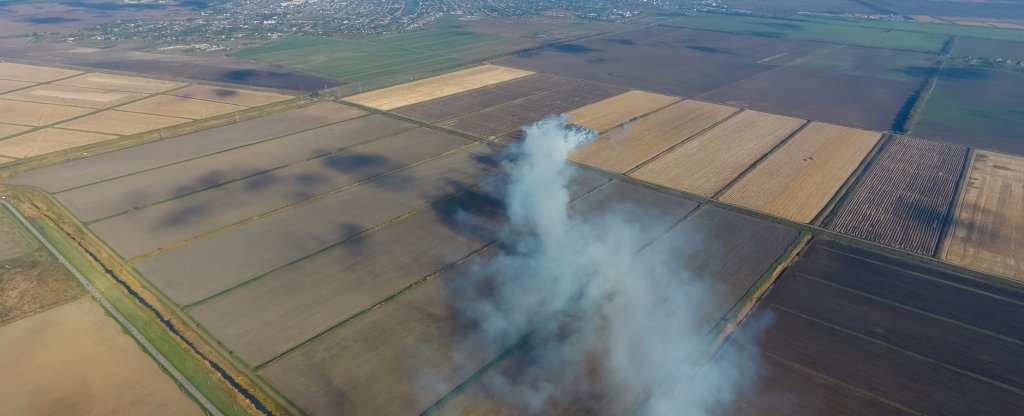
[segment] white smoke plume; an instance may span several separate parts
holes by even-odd
[[[507,222],[498,237],[498,249],[485,260],[476,263],[450,292],[456,312],[470,330],[463,349],[470,352],[488,344],[516,351],[480,379],[490,393],[504,400],[520,412],[545,415],[559,408],[587,414],[716,415],[743,389],[757,381],[757,360],[748,354],[720,355],[712,365],[697,369],[708,351],[709,332],[714,324],[705,312],[717,293],[714,282],[689,274],[680,254],[700,250],[707,236],[684,238],[666,236],[666,223],[654,221],[652,213],[628,203],[597,210],[576,209],[570,202],[570,184],[574,170],[566,161],[574,148],[596,137],[594,132],[569,125],[565,117],[550,117],[524,129],[524,141],[507,151],[506,166],[508,173],[503,191]]]

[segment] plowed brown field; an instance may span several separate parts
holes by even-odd
[[[816,122],[809,125],[788,142],[771,154],[748,174],[742,178],[721,197],[722,201],[742,206],[799,222],[811,222],[852,173],[881,137],[879,133],[823,123]]]
[[[661,185],[709,197],[715,194],[738,176],[753,163],[777,145],[803,124],[803,120],[753,111],[745,111],[637,169],[631,176]]]
[[[350,102],[382,110],[388,110],[441,97],[522,77],[533,74],[534,72],[491,65],[483,65],[477,67],[369,92],[349,97],[345,100]]]
[[[570,158],[574,161],[618,173],[626,172],[680,142],[708,128],[737,111],[736,108],[695,101],[687,100],[672,105],[627,125],[608,131],[593,142],[576,151]]]
[[[954,222],[947,237],[947,242],[942,254],[942,259],[967,267],[1024,281],[1024,201],[1024,158],[980,150],[975,154],[962,191]]]

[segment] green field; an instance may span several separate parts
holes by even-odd
[[[371,41],[322,38],[288,37],[240,51],[235,56],[264,63],[298,69],[316,74],[347,81],[364,90],[413,78],[419,78],[467,65],[477,60],[539,44],[535,42],[461,30],[427,30],[382,37]]]
[[[932,33],[899,31],[888,28],[882,28],[849,24],[853,19],[781,19],[714,14],[702,14],[673,19],[665,24],[670,26],[776,38],[816,41],[859,46],[864,46],[924,52],[939,52],[948,39],[948,35]]]

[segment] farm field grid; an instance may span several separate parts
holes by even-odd
[[[295,95],[0,61],[0,161],[12,161],[267,106],[266,114],[25,169],[0,170],[6,190],[46,193],[35,202],[65,213],[82,231],[64,233],[84,248],[87,240],[126,266],[172,317],[247,379],[243,384],[288,413],[315,415],[633,414],[651,407],[650,396],[623,388],[598,364],[622,359],[603,349],[587,353],[581,380],[553,381],[536,335],[571,327],[579,318],[571,305],[519,338],[474,338],[477,327],[460,314],[466,286],[501,287],[486,267],[508,253],[531,248],[504,244],[523,205],[507,205],[508,176],[515,174],[525,126],[562,114],[571,132],[593,135],[567,155],[567,218],[614,218],[644,230],[635,258],[668,251],[709,294],[688,311],[699,357],[687,357],[685,380],[701,380],[733,356],[754,356],[761,364],[753,384],[720,410],[736,415],[843,414],[1013,414],[1024,406],[1024,320],[1024,175],[1024,150],[1009,131],[1024,125],[1015,114],[1016,86],[1007,87],[988,116],[958,114],[1021,73],[1017,69],[971,67],[955,57],[965,48],[982,52],[994,42],[1024,43],[1024,34],[1002,25],[900,23],[819,16],[780,19],[698,14],[636,28],[585,27],[586,39],[531,49],[543,43],[465,22],[462,35],[433,29],[370,40],[285,37],[234,55],[356,82],[284,107]],[[17,303],[0,291],[0,339],[25,338],[30,325],[47,328],[37,341],[6,344],[11,357],[71,336],[95,357],[82,372],[109,367],[111,350],[154,367],[77,286],[53,278],[33,288],[18,258],[47,255],[17,224],[0,214],[0,262],[0,286],[37,294],[37,304]],[[162,389],[160,411],[178,415],[203,411],[155,366],[152,389]],[[508,385],[541,386],[543,401],[508,399]],[[33,363],[9,359],[0,364],[26,373]],[[111,406],[138,405],[131,390]],[[105,378],[95,382],[109,390],[123,382]],[[55,400],[53,412],[75,411]],[[14,407],[32,405],[12,395]]]
[[[0,61],[0,144],[0,157],[7,161],[61,151],[71,154],[74,148],[141,133],[293,99],[290,95],[202,85],[132,76],[107,74]]]

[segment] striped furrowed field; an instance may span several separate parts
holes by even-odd
[[[643,165],[629,175],[635,178],[710,198],[738,176],[752,164],[804,124],[803,120],[752,111],[744,111]]]
[[[887,143],[885,148],[836,212],[827,227],[834,231],[929,256],[934,255],[941,234],[947,219],[967,153],[967,149],[957,146],[903,137],[894,137]]]
[[[944,260],[970,268],[1019,280],[1024,280],[1024,224],[1024,158],[981,150],[975,151],[962,190],[954,221],[949,230],[942,253]]]
[[[816,122],[810,124],[727,190],[721,197],[722,201],[804,223],[811,222],[855,170],[881,137],[879,133]]]

